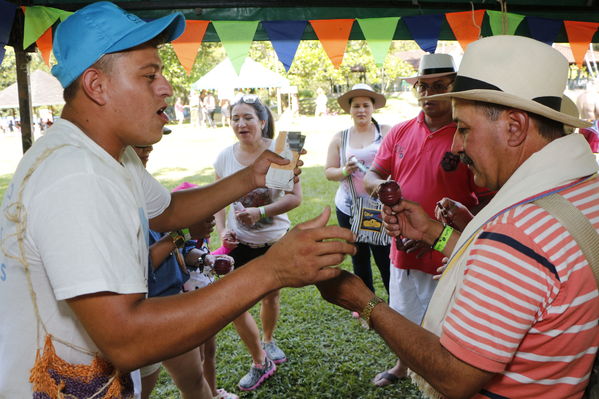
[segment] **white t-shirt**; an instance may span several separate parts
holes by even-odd
[[[290,222],[286,213],[285,213],[262,219],[252,226],[249,227],[237,222],[234,207],[230,206],[229,212],[227,216],[227,228],[235,232],[239,241],[244,243],[257,244],[271,243],[277,241],[286,233],[290,226]],[[216,174],[220,177],[223,178],[233,174],[246,167],[236,159],[234,152],[235,144],[224,149],[218,156],[214,166]],[[284,195],[284,191],[265,188],[258,188],[247,194],[238,200],[244,207],[257,207],[267,205],[275,201]],[[271,141],[269,149],[274,151],[274,141]]]
[[[16,225],[5,216],[18,199],[24,176],[34,167],[34,172],[25,184],[22,201],[26,214],[26,228],[23,241],[41,317],[49,333],[60,339],[93,352],[98,350],[77,319],[65,300],[82,295],[106,291],[124,294],[147,292],[148,233],[148,220],[162,213],[170,203],[170,194],[144,168],[132,148],[127,148],[118,162],[74,125],[60,118],[24,155],[5,194],[0,217],[0,236],[3,250],[0,254],[0,313],[4,317],[0,327],[0,397],[13,398],[31,397],[31,386],[28,380],[30,370],[34,362],[36,349],[43,346],[44,330],[37,336],[37,323],[23,265],[3,253],[19,257],[17,241],[15,237]],[[57,354],[67,361],[80,364],[89,364],[91,356],[54,341]],[[48,152],[47,158],[36,165],[38,158]]]

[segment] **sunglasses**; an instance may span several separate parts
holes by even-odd
[[[241,102],[248,104],[253,104],[260,101],[258,96],[254,94],[244,94],[238,101],[238,103]]]

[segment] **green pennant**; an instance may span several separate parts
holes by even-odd
[[[63,20],[72,13],[54,8],[39,6],[26,7],[25,15],[23,47],[26,48],[36,41],[46,30],[54,24],[57,19]]]
[[[388,52],[400,17],[389,17],[385,18],[375,18],[357,19],[367,43],[370,48],[377,66],[382,67],[383,64]]]
[[[513,35],[525,16],[524,15],[509,13],[504,13],[500,11],[487,10],[487,14],[489,15],[489,22],[491,29],[493,35]]]
[[[60,11],[59,17],[62,23],[66,19],[75,12],[64,11],[62,10],[57,10]]]
[[[253,40],[259,21],[211,21],[224,47],[228,57],[231,61],[237,74],[239,74]]]

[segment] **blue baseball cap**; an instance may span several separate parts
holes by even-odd
[[[53,52],[58,63],[52,67],[51,72],[60,82],[63,88],[67,87],[88,68],[106,54],[122,51],[138,46],[154,38],[163,32],[167,32],[167,42],[174,40],[182,34],[185,28],[185,19],[182,13],[175,13],[147,22],[107,1],[101,1],[89,5],[79,10],[58,25],[53,44]]]

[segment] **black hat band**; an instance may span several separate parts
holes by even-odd
[[[499,87],[483,81],[476,79],[458,75],[455,79],[452,92],[459,92],[478,89],[502,91]],[[542,96],[531,99],[536,102],[560,112],[562,98],[557,96]]]
[[[428,75],[442,73],[455,73],[456,71],[451,67],[445,67],[441,68],[426,68],[422,70],[421,74],[424,75]]]

